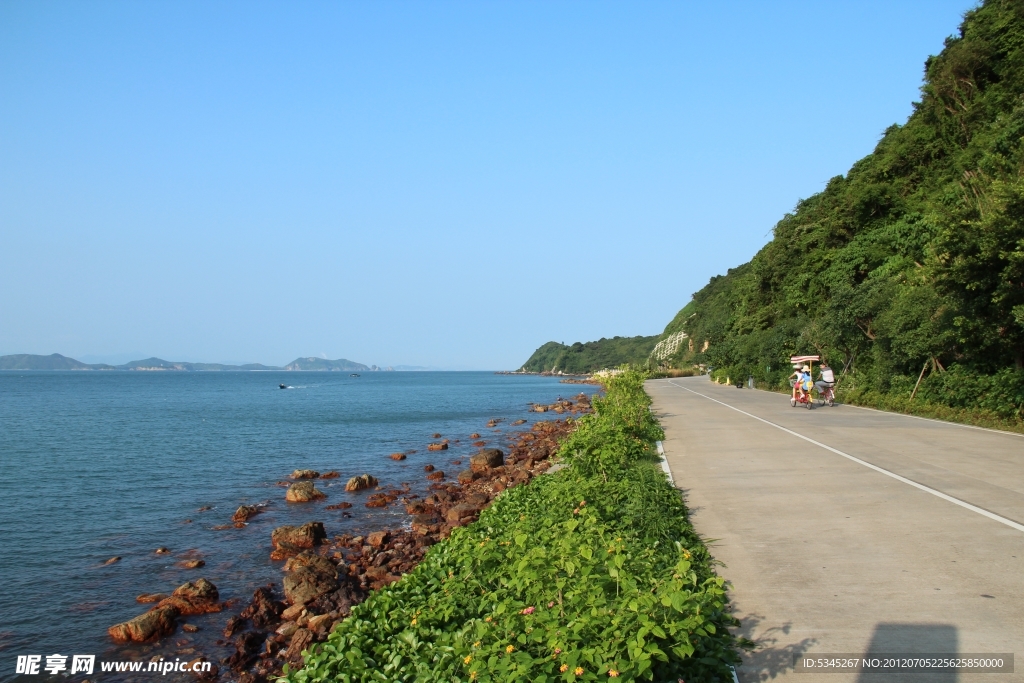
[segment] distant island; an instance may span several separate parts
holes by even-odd
[[[60,354],[55,353],[50,355],[20,354],[0,356],[0,371],[52,370],[99,371],[172,371],[191,372],[214,371],[228,372],[251,371],[377,371],[382,369],[375,365],[370,366],[344,359],[331,360],[314,357],[298,358],[284,367],[270,366],[257,363],[234,365],[213,363],[172,362],[153,357],[148,359],[132,361],[121,365],[95,364],[87,364]],[[394,370],[390,367],[383,370]]]

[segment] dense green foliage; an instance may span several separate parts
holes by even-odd
[[[618,367],[624,364],[644,364],[660,336],[617,337],[584,343],[577,342],[569,346],[556,342],[549,342],[538,348],[522,367],[525,371],[532,372],[560,371],[569,374],[585,374],[599,370]]]
[[[1024,405],[1024,65],[1024,2],[989,0],[966,14],[958,36],[948,38],[941,54],[927,59],[921,100],[906,124],[890,126],[872,154],[857,162],[846,175],[833,178],[823,192],[802,201],[775,226],[773,239],[749,262],[711,280],[667,327],[666,333],[686,331],[693,342],[670,361],[678,367],[702,363],[725,369],[735,378],[751,375],[770,385],[783,386],[791,353],[820,353],[842,372],[846,391],[909,397],[923,370],[926,376],[917,399],[970,408],[988,406],[1004,415],[1020,415]]]
[[[708,552],[689,524],[683,500],[655,464],[652,444],[662,433],[649,411],[641,373],[630,372],[609,381],[607,398],[593,400],[597,413],[584,417],[559,451],[570,467],[502,493],[475,524],[453,530],[451,537],[431,549],[422,563],[400,581],[373,594],[306,657],[305,668],[286,674],[290,683],[370,681],[545,681],[646,680],[729,681],[728,663],[736,660],[723,580],[714,574]]]

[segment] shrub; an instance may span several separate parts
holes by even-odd
[[[303,669],[285,673],[288,683],[376,681],[543,681],[646,680],[731,681],[728,664],[737,661],[724,583],[712,570],[712,559],[690,525],[682,499],[654,463],[652,445],[662,432],[651,414],[641,372],[628,371],[607,381],[607,397],[595,401],[596,414],[584,417],[559,452],[572,466],[502,493],[476,523],[453,530],[450,538],[431,549],[422,563],[400,581],[375,593],[308,655]]]

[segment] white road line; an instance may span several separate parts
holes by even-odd
[[[878,472],[960,506],[1015,529],[1024,532],[1024,525],[924,485],[829,446],[770,421],[764,419],[706,395],[692,390],[669,379],[670,384],[764,423]]]

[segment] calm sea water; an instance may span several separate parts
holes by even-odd
[[[417,492],[425,489],[423,466],[430,463],[454,476],[473,449],[467,435],[478,431],[490,445],[504,447],[508,428],[486,429],[489,418],[532,419],[528,404],[578,394],[581,387],[559,384],[557,379],[484,373],[364,373],[357,379],[342,373],[1,372],[0,385],[0,680],[13,680],[17,654],[95,654],[100,659],[122,659],[195,652],[217,660],[220,653],[207,651],[228,613],[188,618],[203,629],[195,636],[180,631],[157,646],[113,646],[105,629],[146,610],[133,599],[142,592],[169,592],[182,583],[203,575],[217,585],[223,599],[247,600],[256,586],[281,579],[280,564],[269,560],[272,527],[323,520],[330,535],[403,523],[402,509],[370,510],[361,504],[361,495],[342,491],[347,477],[368,472],[388,486],[409,482]],[[329,497],[322,503],[287,505],[279,483],[295,468],[341,471],[342,479],[317,482]],[[243,529],[216,530],[241,503],[269,502],[268,510]],[[458,441],[447,452],[427,453],[434,432]],[[174,564],[186,557],[201,557],[207,565],[199,570],[178,569]],[[351,519],[323,507],[344,500],[354,502]],[[388,459],[390,452],[417,450],[403,463]],[[108,567],[102,563],[115,555],[124,559]],[[155,555],[158,546],[171,548],[171,555]]]

